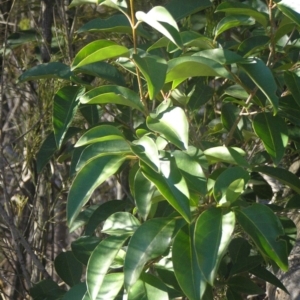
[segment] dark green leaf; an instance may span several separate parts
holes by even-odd
[[[238,53],[245,57],[249,57],[250,56],[257,51],[267,48],[270,42],[270,37],[268,36],[263,35],[261,36],[253,36],[249,38],[244,40],[239,46],[238,49]]]
[[[99,123],[100,118],[99,117],[100,111],[99,107],[98,107],[94,105],[82,105],[82,103],[79,107],[81,113],[86,120],[89,124],[91,126],[93,126]]]
[[[39,282],[33,286],[30,290],[30,296],[31,296],[33,300],[43,300],[47,299],[52,300],[56,300],[62,297],[65,293],[65,291],[61,290],[56,282],[55,282],[51,279],[47,279]]]
[[[298,77],[295,73],[286,71],[284,74],[284,77],[285,83],[292,94],[293,97],[297,104],[300,106],[300,77]]]
[[[82,300],[84,295],[85,295],[87,289],[86,284],[85,282],[78,284],[74,286],[67,292],[65,294],[62,299],[63,300]]]
[[[259,287],[251,280],[247,277],[239,276],[234,276],[227,281],[228,286],[233,290],[236,292],[253,295],[256,294],[264,294],[265,292],[264,290]]]

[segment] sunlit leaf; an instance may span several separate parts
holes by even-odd
[[[277,3],[277,7],[289,18],[299,26],[300,26],[300,11],[298,3],[298,1],[294,0],[283,0]]]

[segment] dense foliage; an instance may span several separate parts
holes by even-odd
[[[50,279],[42,280],[31,289],[32,299],[122,299],[126,293],[129,300],[187,298],[191,300],[225,297],[229,300],[241,299],[244,294],[263,294],[264,290],[256,284],[256,277],[269,282],[284,290],[285,286],[270,272],[270,266],[287,271],[288,257],[295,239],[295,224],[280,213],[299,206],[300,179],[288,168],[298,156],[300,142],[299,43],[300,10],[293,0],[271,1],[219,1],[171,0],[164,6],[155,6],[147,11],[138,10],[134,0],[73,0],[70,7],[94,4],[108,8],[110,17],[90,20],[77,30],[79,34],[99,33],[105,37],[91,41],[78,50],[70,66],[57,60],[35,66],[19,76],[19,83],[41,79],[56,78],[60,86],[53,99],[53,130],[44,141],[37,155],[37,172],[41,173],[52,158],[59,153],[60,162],[70,162],[70,177],[72,181],[67,200],[67,222],[71,232],[84,226],[83,235],[73,242],[70,250],[59,254],[54,262],[57,274],[71,289],[66,292]],[[123,189],[124,198],[90,206],[88,202],[97,188],[111,176],[115,176]],[[280,188],[272,190],[270,183],[273,179]]]

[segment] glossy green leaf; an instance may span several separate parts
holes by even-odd
[[[73,61],[72,66],[72,70],[88,64],[105,60],[112,58],[123,56],[128,56],[129,52],[127,48],[109,40],[99,40],[92,42],[87,45],[80,50],[76,55]]]
[[[79,147],[93,143],[111,140],[124,140],[124,137],[122,133],[119,129],[114,126],[110,125],[99,125],[89,130],[82,135],[75,145],[75,147]]]
[[[100,243],[101,239],[97,237],[93,236],[82,236],[78,238],[78,239],[71,243],[72,252],[76,259],[84,265],[87,265],[89,259],[92,253],[99,243]]]
[[[76,167],[76,171],[80,170],[80,169],[88,163],[91,159],[95,159],[96,157],[112,155],[121,155],[132,154],[131,150],[127,142],[123,140],[107,140],[109,141],[105,141],[91,144],[84,149],[77,163]]]
[[[298,177],[292,173],[285,169],[281,168],[276,168],[268,166],[259,166],[261,167],[256,167],[252,169],[253,171],[258,172],[268,175],[275,179],[276,179],[283,184],[288,186],[297,193],[300,194],[300,181]]]
[[[289,120],[294,124],[298,126],[300,126],[299,113],[300,115],[300,107],[294,99],[295,98],[291,95],[286,95],[288,96],[282,97],[280,98],[279,105],[279,115]]]
[[[198,265],[195,248],[194,247],[194,239],[193,234],[195,225],[187,225],[178,232],[174,240],[172,250],[172,255],[174,270],[176,277],[181,288],[190,300],[196,300],[200,299],[204,293],[206,286],[206,280],[203,275]]]
[[[211,59],[205,57],[193,56],[184,56],[182,57],[175,58],[168,61],[168,67],[166,79],[166,82],[170,82],[173,81],[173,88],[174,88],[183,81],[190,77],[205,76],[214,76],[221,77],[233,80],[232,76],[222,65]]]
[[[147,13],[145,13],[141,11],[136,12],[136,17],[138,21],[142,21],[146,23],[150,26],[158,31],[179,47],[181,48],[182,47],[182,43],[177,24],[170,13],[163,7],[161,6],[155,6]]]
[[[146,273],[144,273],[138,281],[132,286],[131,287],[128,293],[128,300],[158,300],[156,299],[163,300],[168,300],[169,298],[167,290],[167,287],[161,282],[159,278],[158,278],[153,275]]]
[[[137,109],[143,112],[144,108],[142,103],[138,94],[129,89],[124,87],[111,85],[101,86],[93,89],[89,91],[80,98],[80,102],[84,104],[106,104],[110,103],[124,105]]]
[[[265,291],[255,284],[250,278],[241,276],[234,276],[227,281],[227,284],[230,288],[236,292],[253,295],[258,294],[263,294],[266,292]]]
[[[224,162],[232,164],[236,164],[245,167],[249,167],[249,165],[245,158],[242,156],[245,156],[245,152],[242,149],[234,147],[229,147],[219,146],[217,147],[209,148],[203,152],[210,163],[211,164],[219,162]]]
[[[66,252],[62,252],[56,257],[54,262],[55,270],[62,280],[70,286],[73,286],[79,283],[82,275],[83,267],[82,269],[82,264],[77,260],[71,250]]]
[[[175,220],[168,218],[157,218],[146,221],[135,231],[129,242],[125,259],[124,268],[125,279],[124,280],[126,289],[129,290],[132,285],[134,285],[139,278],[142,271],[145,265],[148,261],[157,257],[161,255],[166,251],[170,244],[171,240],[173,236],[175,225]]]
[[[287,86],[297,104],[300,106],[300,77],[298,77],[295,73],[287,71],[287,72],[284,73],[284,77],[285,83]]]
[[[205,57],[206,58],[211,59],[222,65],[229,65],[235,63],[240,62],[244,60],[242,56],[239,55],[232,51],[225,49],[221,49],[217,48],[219,49],[211,49],[203,50],[199,52],[196,52],[193,56],[201,57]]]
[[[147,136],[143,136],[138,140],[133,141],[131,145],[131,149],[134,154],[135,154],[142,160],[150,167],[155,171],[158,172],[160,171],[160,164],[158,151],[157,147],[155,143],[151,138]]]
[[[161,174],[154,171],[145,164],[141,163],[141,167],[143,175],[155,185],[159,191],[165,198],[184,218],[188,222],[190,222],[191,216],[189,202],[189,197],[190,197],[187,185],[182,175],[178,169],[175,162],[174,158],[167,160],[163,161],[161,165]]]
[[[138,211],[139,215],[144,219],[142,220],[146,220],[150,211],[151,207],[151,201],[155,188],[154,184],[145,177],[142,173],[140,169],[136,172],[134,179],[133,190],[133,192],[135,201]]]
[[[69,80],[72,75],[72,72],[70,71],[70,67],[62,63],[58,62],[52,62],[44,64],[40,64],[26,71],[18,78],[18,82],[22,83],[23,82],[31,80],[35,80],[51,78],[55,78]]]
[[[192,156],[188,154],[178,150],[176,150],[171,154],[173,154],[175,158],[176,164],[186,181],[186,182],[190,189],[200,193],[200,194],[205,195],[207,191],[206,186],[206,182],[207,180],[205,175],[199,162],[196,157],[192,157]]]
[[[134,217],[131,213],[127,212],[116,212],[108,217],[104,223],[103,225],[102,232],[109,235],[132,235],[141,224],[140,223],[137,218]]]
[[[201,214],[198,218],[195,225],[194,240],[196,253],[198,264],[204,276],[209,284],[213,286],[214,280],[217,274],[218,268],[222,258],[225,253],[230,242],[235,225],[235,215],[231,212],[223,213],[221,208],[212,207]]]
[[[266,255],[276,262],[281,269],[285,271],[288,269],[287,250],[286,242],[282,239],[280,237],[284,235],[284,231],[282,226],[278,218],[271,209],[264,205],[260,204],[254,204],[250,206],[242,209],[236,209],[235,212],[238,221],[242,227],[251,238],[262,253]]]
[[[215,35],[216,37],[220,35],[222,33],[230,29],[235,27],[246,26],[251,26],[255,24],[255,20],[254,18],[243,15],[238,15],[236,16],[231,15],[224,17],[217,25]]]
[[[87,280],[86,278],[87,288],[88,292],[92,300],[96,300],[98,295],[102,288],[102,284],[104,283],[105,276],[109,269],[115,257],[122,246],[127,239],[128,235],[123,236],[110,236],[105,239],[96,247],[91,256],[88,263],[87,270]]]
[[[188,145],[188,130],[189,126],[187,118],[184,111],[179,107],[170,107],[163,112],[156,115],[151,115],[147,118],[146,122],[149,129],[155,132],[159,133],[169,141],[179,148],[183,150],[187,149]]]
[[[152,101],[163,87],[165,82],[166,74],[168,66],[166,60],[157,56],[152,55],[150,56],[141,57],[137,54],[133,54],[132,57],[135,63],[140,70],[147,82],[149,97]]]
[[[104,203],[99,206],[94,212],[90,218],[89,221],[86,226],[85,234],[90,235],[92,235],[97,227],[111,215],[116,212],[124,210],[126,206],[129,206],[127,201],[123,200],[111,200],[109,201]]]
[[[125,80],[121,72],[115,67],[111,64],[101,61],[100,62],[96,62],[82,66],[76,69],[75,72],[87,74],[92,76],[99,77],[114,83],[118,85],[124,86],[126,85]]]
[[[86,284],[85,282],[78,284],[74,286],[68,291],[65,294],[62,299],[63,300],[82,300],[85,294],[87,289]]]
[[[284,155],[285,149],[287,145],[288,141],[288,130],[285,121],[279,116],[274,116],[269,113],[260,113],[254,116],[253,122],[253,126],[255,133],[259,136],[263,143],[266,150],[271,156],[274,163],[278,165]]]
[[[248,63],[238,63],[239,67],[246,73],[266,97],[272,106],[275,114],[277,113],[278,107],[278,98],[276,94],[277,86],[271,70],[267,67],[263,61],[257,58],[248,61]]]
[[[85,89],[81,87],[73,86],[65,86],[58,91],[54,96],[53,111],[52,120],[57,147],[60,148],[68,128],[73,120],[78,108],[79,103],[78,98],[84,93]]]
[[[250,177],[249,173],[242,168],[238,166],[236,167],[228,168],[218,176],[213,189],[214,197],[220,204],[227,202],[233,203],[242,192]],[[234,182],[237,185],[233,185]],[[242,180],[238,182],[237,180]],[[241,185],[241,190],[240,188]]]
[[[277,7],[289,18],[299,26],[300,26],[300,11],[299,6],[297,1],[293,0],[283,0],[277,3]]]
[[[217,8],[215,12],[223,12],[232,15],[238,14],[239,15],[245,15],[249,16],[253,18],[258,22],[266,28],[269,23],[269,18],[267,14],[259,11],[251,6],[244,3],[235,2],[237,3],[229,2],[222,2]]]
[[[79,107],[80,112],[90,126],[94,126],[99,123],[100,115],[101,111],[100,108],[94,105],[82,105],[82,103]]]
[[[79,171],[72,184],[69,193],[67,203],[67,215],[68,225],[71,226],[73,222],[86,202],[87,202],[94,191],[97,187],[117,171],[124,161],[126,157],[116,156],[112,155],[112,156],[97,157],[87,162],[87,164]]]

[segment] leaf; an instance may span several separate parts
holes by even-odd
[[[298,77],[295,73],[287,71],[287,72],[284,73],[284,81],[292,95],[296,103],[300,106],[300,77]]]
[[[253,122],[253,126],[255,133],[259,136],[263,143],[266,150],[271,156],[274,163],[278,165],[284,155],[285,149],[287,145],[288,141],[288,130],[286,124],[283,119],[279,116],[273,116],[269,113],[260,113],[254,116]]]
[[[128,300],[167,300],[169,299],[167,288],[163,282],[158,278],[150,274],[146,273],[144,273],[141,277],[130,289],[128,293]]]
[[[133,54],[132,57],[135,63],[145,78],[147,82],[148,87],[148,91],[150,100],[153,100],[163,87],[165,82],[166,75],[167,69],[167,63],[165,59],[153,55],[149,56],[141,57],[137,54]]]
[[[145,164],[141,163],[141,167],[143,175],[155,185],[159,191],[165,198],[183,217],[187,222],[190,222],[191,215],[190,211],[189,200],[190,195],[185,181],[177,167],[174,159],[172,158],[169,160],[165,160],[161,166],[162,174],[155,172]]]
[[[241,209],[236,209],[235,212],[238,221],[247,234],[248,234],[262,253],[270,258],[284,271],[288,270],[287,249],[286,242],[279,237],[284,236],[284,231],[282,226],[278,218],[271,209],[261,204],[252,204],[251,206]]]
[[[87,289],[86,287],[86,283],[84,282],[79,284],[78,284],[74,286],[68,291],[65,294],[62,299],[63,300],[82,300],[84,295],[85,295]]]
[[[122,133],[119,129],[114,126],[110,125],[100,125],[90,129],[82,135],[75,145],[75,147],[79,147],[90,144],[98,142],[113,140],[123,140],[125,139]]]
[[[222,65],[228,65],[243,61],[243,57],[237,54],[236,53],[226,49],[206,49],[208,50],[203,50],[199,52],[194,53],[193,56],[200,57],[211,59]]]
[[[61,147],[64,137],[77,111],[79,103],[78,98],[84,93],[85,89],[81,87],[73,86],[65,86],[58,91],[54,96],[53,111],[52,120],[54,131],[55,138],[58,149]]]
[[[74,70],[82,66],[96,62],[106,60],[112,58],[123,56],[128,56],[129,52],[127,48],[109,40],[98,40],[93,42],[92,42],[87,45],[80,50],[76,55],[73,61],[71,70]]]
[[[205,57],[193,56],[184,56],[182,57],[174,58],[168,61],[168,67],[167,74],[165,82],[167,83],[173,81],[173,85],[172,88],[174,88],[186,79],[191,77],[204,76],[223,77],[228,79],[233,80],[232,76],[222,65],[211,59]]]
[[[195,225],[194,240],[196,253],[198,264],[204,276],[209,284],[213,286],[215,278],[217,274],[218,268],[222,258],[226,251],[232,236],[235,225],[235,218],[234,213],[231,212],[223,213],[221,208],[212,207],[203,212],[198,218]]]
[[[256,167],[251,170],[255,172],[260,172],[264,174],[268,175],[276,179],[283,184],[288,186],[292,189],[297,193],[300,194],[300,181],[298,177],[292,173],[285,169],[266,166],[262,166],[260,167]]]
[[[126,157],[110,155],[112,156],[97,157],[87,162],[87,164],[81,168],[74,180],[71,186],[68,197],[67,204],[67,217],[68,225],[71,226],[77,216],[85,203],[87,202],[92,194],[96,188],[117,171],[124,161]]]
[[[85,148],[82,153],[77,163],[76,167],[76,171],[78,171],[90,161],[91,159],[95,159],[97,157],[112,155],[123,155],[132,154],[131,150],[127,142],[123,140],[107,140],[109,141],[97,142],[99,143],[94,143]]]
[[[155,188],[154,184],[145,177],[142,173],[141,169],[139,169],[136,173],[134,179],[133,191],[135,201],[138,211],[139,215],[143,218],[144,222],[146,220],[151,208],[151,201]]]
[[[277,86],[275,80],[271,71],[264,63],[264,62],[257,58],[252,58],[246,63],[238,63],[238,65],[241,69],[245,71],[245,72],[257,86],[266,97],[269,101],[272,106],[273,106],[274,114],[276,114],[278,110],[278,98],[276,94]]]
[[[238,53],[245,57],[249,57],[250,56],[254,53],[256,53],[256,52],[267,48],[270,42],[270,37],[268,36],[262,35],[260,36],[253,36],[249,38],[244,40],[239,46],[238,49]]]
[[[148,261],[157,257],[161,255],[166,251],[170,244],[173,234],[175,226],[175,220],[168,218],[156,218],[147,221],[142,224],[135,232],[131,238],[129,242],[125,259],[124,268],[125,279],[124,280],[126,290],[130,290],[130,287],[134,285],[139,278],[142,271],[145,265]]]
[[[154,6],[147,14],[141,11],[136,12],[136,17],[138,21],[142,21],[146,23],[150,26],[158,31],[166,37],[180,48],[182,47],[182,43],[177,24],[170,13],[163,7],[161,6]]]
[[[82,236],[78,238],[78,239],[71,243],[72,252],[76,259],[84,265],[87,265],[89,259],[92,253],[99,243],[100,243],[101,239],[97,237],[93,236]]]
[[[240,294],[236,292],[234,288],[232,288],[228,287],[226,293],[226,299],[229,300],[243,300],[243,298]]]
[[[298,2],[294,0],[283,0],[277,3],[277,7],[289,18],[299,26],[300,26],[300,10],[298,4]]]
[[[235,16],[229,15],[220,20],[218,24],[217,25],[215,32],[215,37],[219,36],[222,33],[234,27],[247,26],[251,26],[255,24],[255,22],[253,18],[248,16],[240,15]]]
[[[88,292],[92,300],[96,300],[99,292],[101,291],[102,285],[104,282],[105,276],[109,269],[109,268],[118,252],[128,237],[128,235],[123,236],[110,236],[105,239],[96,247],[91,256],[88,263],[87,270],[86,280]]]
[[[62,297],[65,293],[66,292],[59,288],[58,284],[51,279],[46,279],[41,281],[36,284],[35,283],[31,289],[30,287],[30,296],[35,300],[43,300],[49,297],[51,299],[58,299]]]
[[[104,203],[99,206],[94,212],[90,218],[86,226],[85,234],[88,235],[92,235],[97,227],[99,225],[104,221],[111,215],[116,212],[124,210],[127,205],[128,207],[128,203],[124,200],[111,200],[109,201]]]
[[[100,111],[99,107],[90,105],[84,105],[80,104],[79,108],[82,115],[88,123],[90,126],[94,126],[99,123],[99,117]]]
[[[66,252],[61,252],[55,259],[54,263],[55,269],[60,278],[71,287],[79,283],[82,275],[82,271],[83,271],[82,265],[75,257],[72,252],[73,251],[68,251]]]
[[[269,23],[269,19],[267,14],[259,11],[251,6],[244,3],[240,3],[238,2],[234,3],[230,2],[222,2],[217,8],[215,12],[224,12],[224,13],[232,15],[236,14],[241,15],[245,15],[249,16],[253,18],[258,22],[265,27],[267,27]]]
[[[219,146],[217,147],[209,148],[203,152],[205,155],[210,164],[212,164],[218,162],[224,162],[232,164],[236,164],[245,167],[249,167],[249,165],[245,158],[242,156],[245,156],[245,152],[242,149],[234,147],[229,147]]]
[[[251,270],[260,265],[263,263],[263,259],[262,256],[258,255],[253,255],[255,256],[241,257],[240,260],[233,264],[230,270],[230,277],[237,274],[246,272],[250,272],[251,274]]]
[[[125,212],[116,212],[108,217],[104,223],[103,225],[102,232],[107,234],[110,235],[118,236],[123,235],[132,235],[141,224],[140,223],[137,218],[134,217],[131,213]]]
[[[154,141],[149,137],[148,136],[144,136],[137,140],[133,141],[131,145],[131,149],[134,154],[135,154],[156,172],[160,172],[160,164],[157,146],[156,145]]]
[[[101,1],[100,5],[104,5],[120,11],[123,13],[126,11],[128,7],[127,2],[126,0],[106,0],[102,2],[103,1],[99,0]]]
[[[194,225],[187,225],[180,230],[177,234],[174,240],[172,250],[172,257],[175,275],[181,288],[190,300],[196,300],[201,299],[204,293],[206,286],[206,281],[198,265],[195,248],[194,247],[194,239],[193,235],[194,231]]]
[[[256,285],[250,278],[241,276],[233,276],[235,277],[231,277],[227,282],[227,285],[236,292],[253,295],[258,294],[263,294],[266,292],[265,291]]]
[[[88,4],[100,4],[98,3],[102,0],[74,0],[70,3],[69,8],[71,8],[79,5]]]
[[[147,117],[146,123],[148,128],[153,131],[162,134],[168,141],[172,143],[179,148],[183,150],[187,149],[188,145],[188,130],[189,126],[187,118],[184,111],[179,107],[170,107],[162,112],[155,115],[154,114]]]
[[[249,173],[242,168],[237,166],[237,167],[228,168],[218,176],[213,189],[214,197],[220,204],[227,202],[233,203],[239,196],[241,194],[250,178]],[[237,184],[236,186],[231,184]],[[238,182],[237,180],[242,180]]]
[[[105,104],[109,103],[124,105],[140,110],[142,112],[144,112],[144,108],[142,103],[139,98],[138,94],[127,88],[119,86],[109,85],[101,86],[93,89],[89,91],[80,98],[80,102],[84,104]]]
[[[21,83],[26,81],[42,79],[55,78],[69,80],[72,75],[72,72],[70,71],[70,67],[62,63],[58,62],[49,62],[51,63],[41,64],[36,66],[26,71],[18,78],[18,82]]]

